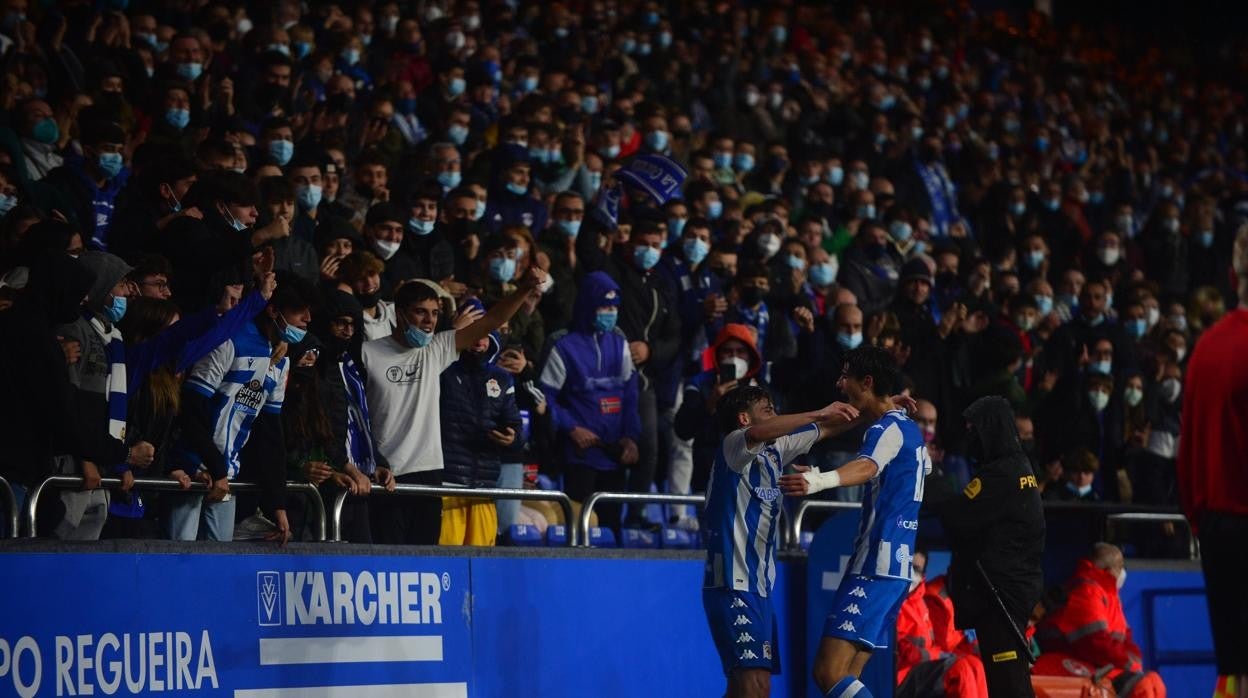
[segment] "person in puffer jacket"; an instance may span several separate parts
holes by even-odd
[[[493,333],[460,354],[461,358],[441,374],[442,446],[445,466],[444,479],[449,484],[467,487],[494,487],[498,480],[501,453],[519,438],[521,423],[512,375],[493,364],[500,350],[497,335]],[[495,544],[498,526],[497,512],[494,500],[465,497],[444,497],[440,545],[464,545],[491,546]],[[484,312],[481,302],[471,298],[464,304]]]
[[[564,491],[577,503],[597,491],[624,491],[627,483],[625,468],[636,464],[638,459],[637,441],[642,430],[638,404],[638,378],[624,334],[616,328],[621,297],[619,285],[604,272],[594,272],[584,277],[575,303],[571,329],[550,336],[540,379],[542,389],[546,395],[556,436],[556,449],[562,453],[564,465]],[[621,506],[606,505],[598,510],[600,523],[613,529],[619,526]]]

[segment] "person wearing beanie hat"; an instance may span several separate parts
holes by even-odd
[[[132,268],[119,257],[104,252],[86,251],[79,258],[80,264],[94,275],[83,313],[79,318],[58,328],[57,333],[65,342],[77,343],[81,351],[80,358],[69,366],[70,384],[74,387],[75,415],[84,441],[83,458],[79,463],[69,457],[57,458],[57,474],[82,474],[85,491],[64,491],[60,498],[64,512],[54,531],[56,537],[68,540],[97,540],[107,518],[109,495],[107,491],[94,489],[102,476],[122,477],[125,492],[133,481],[132,466],[149,466],[156,451],[150,442],[138,442],[129,448],[125,446],[128,390],[125,346],[117,324],[125,315],[128,298],[138,295],[135,285],[126,278]]]
[[[108,236],[118,196],[127,183],[130,173],[124,162],[123,150],[127,140],[124,132],[115,122],[103,120],[98,113],[85,108],[79,118],[81,155],[72,153],[66,156],[65,164],[49,173],[46,180],[54,192],[54,202],[81,230],[90,248],[108,250]]]

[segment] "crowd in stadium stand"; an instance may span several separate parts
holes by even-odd
[[[864,343],[887,348],[903,370],[939,477],[960,488],[971,475],[961,451],[964,407],[985,394],[1007,397],[1047,500],[1173,505],[1184,364],[1200,334],[1235,303],[1229,250],[1248,213],[1248,158],[1242,97],[1192,61],[1143,40],[1055,29],[1041,16],[980,16],[956,4],[932,3],[895,12],[867,5],[806,3],[465,0],[456,2],[171,0],[83,3],[0,0],[0,356],[3,403],[0,472],[22,494],[52,473],[121,478],[124,486],[48,495],[39,532],[74,539],[146,536],[225,539],[254,530],[301,533],[308,516],[284,482],[313,482],[327,495],[406,483],[464,486],[466,496],[430,499],[350,497],[342,521],[349,541],[493,544],[496,531],[522,521],[546,528],[553,510],[473,499],[469,487],[557,487],[579,502],[595,491],[703,492],[716,449],[716,401],[739,384],[768,386],[782,410],[811,410],[837,399],[843,353]],[[681,191],[660,200],[619,184],[618,172],[650,154],[687,172]],[[597,510],[604,525],[697,527],[692,511],[665,522],[610,506]],[[835,468],[856,452],[861,431],[821,443],[810,464]],[[209,495],[131,491],[135,476],[206,482]],[[231,495],[232,481],[260,483],[258,498]]]

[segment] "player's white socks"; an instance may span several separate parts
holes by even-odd
[[[858,679],[851,675],[844,677],[839,681],[825,694],[826,698],[872,698],[872,694]]]
[[[813,469],[802,473],[804,479],[806,480],[808,488],[807,495],[813,494],[827,489],[831,489],[839,486],[841,481],[839,473],[835,470],[826,473]]]

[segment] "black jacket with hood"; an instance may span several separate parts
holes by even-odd
[[[52,473],[52,457],[61,454],[83,455],[81,424],[66,416],[73,413],[76,401],[64,353],[57,340],[56,325],[72,321],[78,316],[82,300],[94,283],[94,274],[68,255],[58,251],[46,251],[29,260],[29,281],[21,296],[11,308],[0,313],[0,364],[7,368],[0,372],[0,391],[10,398],[0,402],[0,422],[4,429],[0,444],[0,475],[30,486]]]
[[[970,427],[967,452],[979,462],[973,478],[960,494],[948,488],[929,490],[926,505],[939,513],[953,552],[948,585],[955,607],[955,621],[958,628],[972,628],[1001,613],[975,565],[981,566],[1016,623],[1024,623],[1043,592],[1042,556],[1045,538],[1045,524],[1039,489],[1032,468],[1019,440],[1012,410],[1004,398],[989,395],[972,403],[963,414]]]

